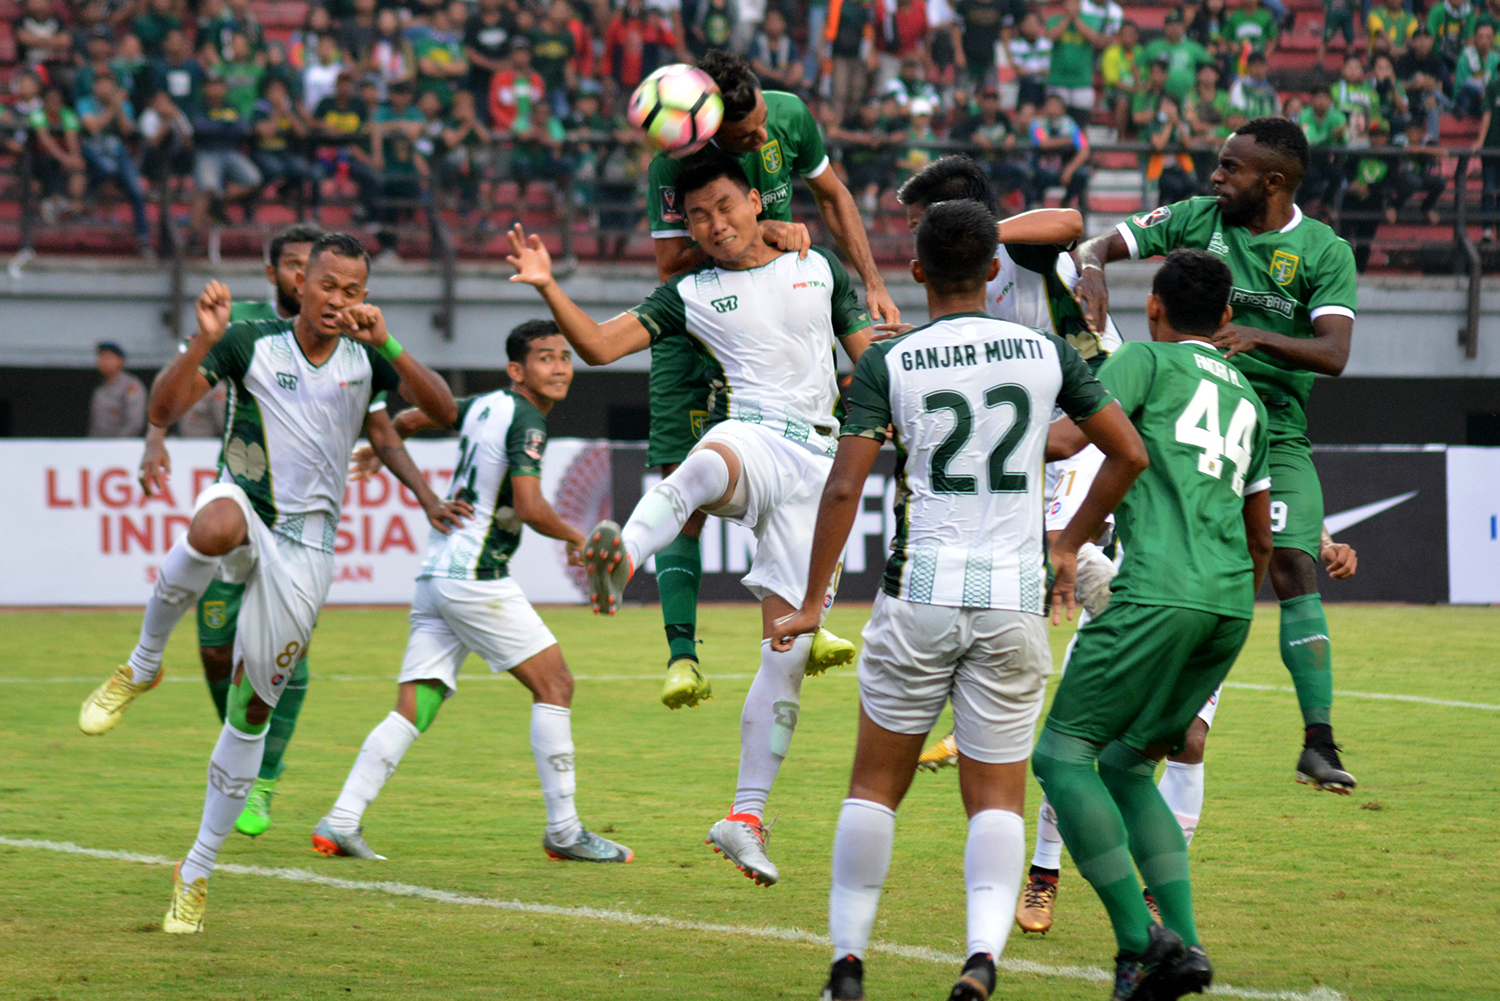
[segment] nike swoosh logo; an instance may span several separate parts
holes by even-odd
[[[1330,535],[1334,535],[1342,531],[1403,503],[1417,495],[1419,491],[1412,491],[1324,517]]]

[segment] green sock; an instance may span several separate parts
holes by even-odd
[[[231,685],[231,680],[228,676],[220,679],[205,679],[214,706],[221,725],[225,721],[227,710],[227,703],[228,695]]]
[[[266,780],[278,780],[284,768],[284,754],[296,728],[297,722],[306,694],[309,674],[307,661],[305,657],[297,662],[279,701],[271,715],[259,777]]]
[[[1101,747],[1045,727],[1032,755],[1033,770],[1056,814],[1057,826],[1080,873],[1090,882],[1108,911],[1120,952],[1141,953],[1149,946],[1152,918],[1145,904],[1128,847],[1126,828],[1120,811],[1101,778],[1096,763]]]
[[[1158,903],[1164,925],[1179,934],[1187,946],[1200,944],[1194,919],[1186,842],[1180,824],[1161,795],[1155,782],[1155,763],[1118,741],[1105,748],[1098,758],[1100,778],[1119,809],[1128,832],[1130,852],[1148,888]]]
[[[680,534],[655,556],[656,575],[671,658],[697,657],[695,632],[697,604],[702,572],[701,547],[697,538]]]
[[[1305,726],[1330,723],[1332,695],[1331,649],[1326,618],[1319,593],[1314,593],[1293,598],[1280,602],[1280,646],[1282,659],[1292,678]]]

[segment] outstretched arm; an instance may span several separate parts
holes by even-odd
[[[399,391],[401,396],[419,408],[440,426],[449,427],[457,418],[457,404],[445,380],[404,349],[390,362],[401,380]],[[381,351],[391,339],[379,308],[368,304],[359,304],[345,309],[341,316],[341,326],[348,337]]]
[[[1313,319],[1314,336],[1310,338],[1294,338],[1266,330],[1230,323],[1212,337],[1214,345],[1226,351],[1225,358],[1253,350],[1262,350],[1274,357],[1308,371],[1331,376],[1339,376],[1348,362],[1354,321],[1351,317],[1340,314],[1325,314]]]
[[[1074,291],[1084,309],[1086,317],[1096,330],[1103,330],[1107,319],[1108,297],[1104,268],[1107,263],[1130,257],[1129,249],[1119,231],[1112,231],[1084,241],[1073,254],[1080,276]]]
[[[821,499],[816,523],[806,592],[800,609],[777,620],[773,625],[771,640],[774,649],[784,652],[790,649],[797,636],[814,631],[819,625],[826,591],[847,541],[861,502],[865,482],[884,442],[860,435],[845,435],[841,440]]]
[[[512,480],[514,508],[518,517],[528,526],[542,535],[565,542],[570,565],[583,566],[581,550],[584,540],[584,534],[560,516],[543,495],[540,478],[535,476],[514,476]]]
[[[1080,429],[1105,455],[1105,459],[1078,511],[1048,550],[1055,574],[1052,598],[1054,624],[1058,624],[1064,611],[1070,620],[1075,606],[1074,587],[1078,547],[1098,536],[1107,515],[1114,510],[1136,479],[1149,466],[1149,459],[1140,436],[1118,402],[1113,401],[1090,417],[1078,423]]]
[[[591,365],[602,365],[650,347],[650,334],[638,318],[630,313],[621,314],[601,324],[595,321],[564,293],[552,275],[550,255],[538,236],[526,234],[518,222],[508,234],[512,252],[506,259],[518,272],[509,280],[529,284],[538,290],[551,311],[562,333],[584,361]]]
[[[163,429],[171,427],[211,388],[209,382],[198,370],[205,357],[223,336],[229,324],[231,297],[227,286],[217,281],[210,281],[194,305],[199,328],[185,350],[180,352],[154,380],[149,402],[148,419],[150,424]]]
[[[1083,236],[1084,228],[1081,214],[1076,209],[1042,208],[1012,216],[997,224],[997,233],[1000,243],[1070,246]]]
[[[869,247],[868,238],[856,203],[844,184],[832,169],[826,169],[818,176],[804,179],[816,199],[823,222],[864,283],[866,294],[866,305],[873,321],[890,323],[899,322],[900,314],[887,289]]]
[[[446,501],[439,499],[428,484],[403,444],[403,440],[383,407],[367,414],[364,431],[373,451],[396,478],[416,495],[432,527],[445,534],[462,527],[462,521],[473,515],[472,506],[463,500]]]

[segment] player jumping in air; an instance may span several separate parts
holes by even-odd
[[[802,602],[817,503],[831,463],[840,422],[832,415],[837,398],[833,353],[836,340],[857,360],[869,342],[869,324],[843,267],[831,253],[816,247],[805,257],[768,246],[756,221],[762,202],[738,164],[726,157],[697,162],[676,178],[676,193],[692,237],[712,255],[707,262],[661,285],[640,306],[599,324],[563,294],[551,273],[550,259],[539,238],[511,231],[513,279],[537,287],[572,346],[589,364],[602,364],[667,340],[691,341],[711,352],[720,391],[704,437],[678,468],[642,498],[623,529],[606,521],[591,531],[584,553],[595,611],[614,613],[630,575],[674,540],[698,509],[751,528],[758,544],[745,584],[762,603],[763,625],[760,666],[742,711],[739,781],[731,813],[711,828],[707,840],[756,882],[770,886],[780,875],[766,854],[761,817],[796,726],[802,679],[818,666],[809,663],[810,636],[783,652],[770,649],[771,623]],[[836,580],[817,581],[831,604]]]
[[[103,732],[115,724],[134,698],[160,681],[160,652],[173,628],[215,577],[245,584],[224,726],[210,758],[204,808],[196,842],[174,874],[173,897],[162,926],[169,933],[195,933],[203,928],[208,875],[242,808],[261,764],[269,719],[304,651],[333,577],[333,555],[350,451],[362,428],[388,468],[415,493],[434,528],[458,527],[466,507],[437,499],[406,451],[377,395],[398,389],[441,426],[453,424],[457,408],[445,383],[389,337],[381,311],[364,303],[369,257],[355,237],[331,233],[314,243],[299,285],[301,308],[295,320],[229,321],[231,303],[227,287],[211,281],[197,302],[198,333],[156,382],[151,401],[151,423],[167,428],[220,380],[231,379],[231,411],[221,479],[198,496],[192,523],[164,560],[144,617],[141,641],[129,661],[88,698],[80,715],[86,732]]]
[[[472,505],[475,516],[454,533],[432,532],[416,586],[408,644],[400,672],[395,710],[368,734],[338,798],[312,834],[313,847],[322,854],[379,858],[362,837],[361,819],[414,741],[429,727],[445,699],[455,693],[460,666],[474,651],[496,672],[508,671],[532,693],[531,744],[547,812],[543,849],[552,859],[628,863],[631,849],[584,830],[574,804],[576,783],[570,709],[573,681],[556,641],[510,574],[510,562],[520,542],[522,525],[567,544],[570,561],[581,566],[582,532],[562,519],[541,493],[541,463],[547,440],[546,415],[566,396],[573,377],[571,350],[552,321],[531,320],[513,329],[506,344],[511,387],[458,402],[459,455],[450,486],[451,500]],[[400,436],[439,427],[425,413],[411,408],[394,419]],[[354,460],[365,476],[380,464],[373,450],[363,445]]]
[[[271,822],[271,802],[284,767],[284,754],[294,733],[307,690],[309,674],[307,650],[303,651],[272,716],[260,771],[235,828],[240,833],[254,837],[266,832]],[[233,664],[232,656],[244,586],[214,579],[197,604],[197,626],[200,660],[220,724],[224,722]],[[231,303],[230,323],[245,320],[290,320],[301,310],[296,280],[304,268],[311,247],[324,231],[311,225],[293,225],[277,233],[268,243],[265,273],[275,292],[271,300]],[[170,459],[165,443],[166,429],[148,423],[139,479],[148,496],[165,489],[170,476]],[[214,406],[216,393],[209,393],[192,408]],[[221,405],[228,409],[227,392]],[[222,452],[218,463],[222,471]]]
[[[793,94],[762,90],[748,62],[740,56],[718,50],[707,52],[698,64],[719,86],[724,102],[724,119],[708,148],[682,160],[656,155],[649,167],[647,205],[661,282],[702,266],[711,256],[692,239],[675,186],[679,173],[699,161],[727,155],[736,161],[760,196],[759,226],[762,238],[772,247],[806,256],[812,246],[807,226],[791,221],[793,175],[800,175],[815,198],[823,224],[862,279],[870,316],[895,323],[900,318],[873,258],[856,203],[829,163],[816,120],[803,102]],[[669,473],[689,454],[703,434],[725,386],[715,378],[714,361],[685,338],[666,338],[651,345],[649,463]],[[693,706],[711,694],[711,685],[701,672],[696,645],[696,606],[702,570],[699,538],[706,516],[695,511],[678,537],[656,554],[655,567],[669,649],[669,664],[661,699],[670,708]],[[854,645],[820,629],[810,651],[810,661],[819,671],[853,661]]]
[[[1222,361],[1210,338],[1230,320],[1231,272],[1219,259],[1204,251],[1176,251],[1156,274],[1146,308],[1153,343],[1128,343],[1101,368],[1098,378],[1129,415],[1144,441],[1151,462],[1115,509],[1125,554],[1109,606],[1078,633],[1078,642],[1032,756],[1033,770],[1053,806],[1058,826],[1079,870],[1097,891],[1113,923],[1118,949],[1113,1001],[1171,999],[1208,987],[1213,973],[1195,928],[1186,846],[1181,827],[1154,782],[1155,765],[1167,753],[1181,749],[1193,716],[1223,681],[1248,636],[1255,595],[1272,555],[1269,440],[1265,408],[1241,370]],[[1076,551],[1100,529],[1110,507],[1100,478],[1049,552],[1056,574],[1053,621],[1072,608]],[[1160,908],[1162,924],[1156,924],[1144,900],[1137,869]],[[1054,436],[1072,431],[1076,448],[1083,437],[1059,421]]]
[[[965,872],[968,905],[967,962],[949,997],[957,1001],[985,1001],[995,989],[995,964],[1007,941],[1025,864],[1024,800],[1026,764],[1052,664],[1046,625],[1042,463],[1054,406],[1061,406],[1105,452],[1097,488],[1107,505],[1119,500],[1147,459],[1140,438],[1073,348],[1051,334],[985,315],[986,282],[999,271],[994,214],[975,200],[945,200],[926,209],[918,228],[913,277],[926,287],[931,324],[871,346],[856,367],[840,444],[819,508],[808,581],[821,581],[833,572],[860,504],[863,485],[892,426],[898,451],[897,534],[865,636],[858,670],[861,708],[853,772],[835,833],[829,913],[835,955],[824,1001],[863,998],[862,965],[892,851],[896,809],[910,785],[926,735],[949,700],[953,704],[961,793],[968,820]],[[773,624],[773,645],[779,650],[818,625],[823,592],[810,584],[797,613]]]
[[[1088,240],[1075,252],[1082,277],[1076,290],[1094,322],[1101,322],[1109,303],[1103,268],[1109,261],[1150,257],[1179,248],[1201,248],[1225,261],[1233,276],[1233,322],[1214,334],[1213,342],[1248,380],[1267,409],[1271,440],[1273,556],[1269,575],[1281,608],[1279,648],[1295,687],[1304,723],[1304,745],[1296,769],[1297,781],[1345,795],[1357,784],[1342,764],[1331,726],[1332,683],[1330,641],[1318,586],[1317,561],[1331,557],[1323,542],[1323,501],[1307,435],[1306,409],[1315,374],[1340,375],[1348,359],[1356,308],[1356,268],[1351,248],[1325,224],[1305,217],[1292,200],[1309,161],[1307,140],[1298,126],[1281,118],[1260,118],[1243,126],[1224,143],[1212,180],[1216,195],[1188,199],[1121,222],[1116,231]]]

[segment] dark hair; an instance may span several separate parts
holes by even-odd
[[[1232,275],[1227,265],[1217,257],[1203,250],[1180,249],[1171,253],[1153,278],[1152,293],[1162,302],[1168,324],[1178,333],[1206,337],[1218,330],[1232,287]]]
[[[267,249],[267,260],[273,267],[278,266],[286,245],[304,243],[315,244],[325,235],[325,231],[320,227],[308,224],[294,224],[279,231],[270,239]]]
[[[985,170],[973,160],[964,155],[950,155],[937,159],[910,177],[899,189],[897,195],[898,201],[905,206],[927,207],[939,202],[966,199],[978,202],[994,215],[999,213],[998,201]]]
[[[1295,180],[1300,181],[1309,164],[1310,158],[1309,147],[1306,136],[1299,125],[1291,120],[1279,117],[1261,117],[1253,120],[1238,128],[1236,134],[1254,137],[1257,146],[1266,148],[1274,155],[1284,160],[1287,167],[1295,166]]]
[[[1310,88],[1309,93],[1309,99],[1320,94],[1331,97],[1331,88],[1326,84],[1319,83]]]
[[[368,270],[370,266],[370,257],[362,242],[355,236],[346,233],[328,232],[317,238],[310,249],[307,265],[309,271],[316,260],[325,253],[331,253],[344,258],[362,260]]]
[[[677,177],[675,187],[678,210],[684,211],[687,196],[721,178],[727,178],[747,193],[752,190],[752,186],[738,162],[724,155],[711,152],[693,159]]]
[[[560,334],[560,329],[555,321],[537,319],[524,322],[514,328],[509,334],[506,341],[506,351],[509,362],[525,363],[529,355],[533,341]]]
[[[926,283],[939,293],[958,294],[974,291],[984,286],[998,243],[997,221],[995,216],[984,204],[972,199],[956,199],[934,203],[927,207],[917,228],[916,241],[917,258],[925,274]]]
[[[104,352],[112,353],[120,357],[122,361],[126,358],[125,350],[118,343],[110,341],[101,341],[96,346],[96,354]]]
[[[720,89],[724,107],[723,122],[734,123],[742,120],[752,113],[756,105],[756,96],[760,89],[760,83],[749,62],[740,55],[716,49],[707,51],[698,61],[697,66],[711,77]]]

